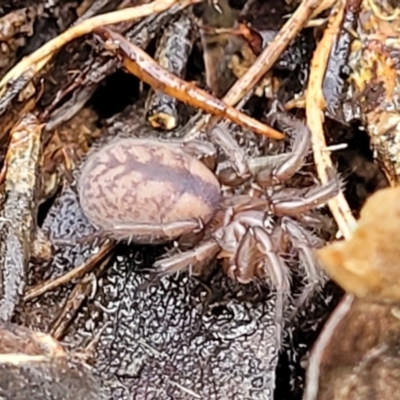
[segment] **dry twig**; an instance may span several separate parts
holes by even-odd
[[[333,7],[337,0],[322,0],[318,5],[314,11],[311,16],[312,19],[326,10],[331,9],[329,8]]]
[[[158,0],[141,6],[127,8],[97,16],[87,19],[76,25],[70,28],[45,44],[33,53],[23,59],[6,74],[0,82],[0,89],[4,88],[10,81],[15,81],[28,72],[34,75],[38,73],[47,63],[57,51],[71,41],[91,32],[95,29],[104,26],[123,22],[130,21],[165,11],[178,2],[183,6],[187,6],[201,2],[203,0]]]
[[[90,272],[97,266],[99,261],[103,259],[115,248],[115,244],[111,242],[106,242],[100,249],[98,253],[95,254],[91,257],[85,262],[81,265],[73,269],[67,273],[59,277],[41,283],[27,291],[23,300],[27,301],[31,300],[41,295],[62,285],[66,284],[74,279],[77,279]]]
[[[187,13],[181,13],[178,19],[175,19],[166,26],[159,41],[154,57],[155,60],[159,65],[180,78],[183,78],[186,71],[186,65],[196,37],[193,33],[194,29],[194,23]],[[180,123],[178,100],[167,95],[161,91],[156,91],[152,90],[148,93],[145,107],[147,110],[147,119],[152,127],[167,130],[174,130]]]
[[[274,38],[258,57],[254,63],[243,76],[239,79],[235,83],[224,97],[223,102],[228,105],[234,106],[250,92],[252,91],[257,84],[262,78],[271,68],[291,42],[304,27],[315,10],[320,4],[321,0],[304,0],[297,9],[280,30]],[[209,120],[209,116],[205,116],[199,120],[191,130],[186,134],[185,139],[189,140],[194,137],[202,130]],[[216,119],[213,124],[217,122]]]
[[[191,83],[186,82],[162,67],[153,60],[147,53],[131,43],[121,35],[107,28],[100,28],[94,31],[105,41],[105,47],[117,53],[122,59],[123,64],[127,71],[131,73],[150,85],[156,90],[160,90],[166,94],[194,107],[202,109],[207,112],[222,117],[228,118],[233,122],[257,133],[276,139],[283,139],[284,135],[272,128],[227,105],[222,101]]]
[[[74,287],[60,313],[51,323],[50,334],[55,338],[59,340],[65,335],[66,330],[87,297],[90,297],[90,292],[93,292],[93,288],[96,290],[97,284],[97,280],[99,277],[109,265],[112,255],[108,254],[102,261],[100,264],[96,264],[96,268],[93,272],[93,274],[88,274]]]
[[[0,301],[0,320],[7,321],[11,318],[15,306],[19,303],[21,295],[25,286],[27,265],[32,254],[38,204],[36,193],[40,188],[40,181],[38,175],[42,151],[42,134],[43,126],[33,114],[25,114],[17,124],[13,127],[2,173],[4,180],[1,188],[0,201]]]
[[[225,96],[224,100],[227,104],[236,105],[261,79],[271,68],[291,42],[304,27],[307,23],[315,8],[320,4],[320,0],[304,0],[286,23],[282,27],[275,37],[259,56],[251,67],[231,88]]]
[[[326,68],[332,48],[339,31],[344,14],[346,0],[339,0],[336,7],[332,10],[329,24],[322,38],[317,47],[312,60],[309,82],[306,95],[306,109],[307,123],[312,133],[312,143],[314,159],[319,177],[322,183],[325,184],[329,181],[328,170],[333,167],[332,161],[329,152],[326,150],[327,146],[323,131],[325,100],[322,90],[322,86]],[[342,191],[337,197],[331,200],[328,204],[341,233],[346,239],[350,237],[353,230],[356,225],[356,221],[353,216]]]

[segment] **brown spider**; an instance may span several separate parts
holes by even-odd
[[[249,161],[244,175],[252,177],[257,184],[248,194],[222,196],[220,184],[213,172],[191,154],[210,149],[207,143],[193,141],[188,143],[133,138],[117,139],[89,155],[82,167],[78,183],[80,202],[84,213],[90,222],[104,233],[114,239],[149,244],[170,242],[176,240],[186,248],[182,252],[168,255],[156,261],[155,266],[160,273],[172,273],[189,268],[193,274],[200,274],[214,257],[222,258],[224,272],[231,278],[246,285],[255,279],[267,279],[272,287],[281,293],[289,293],[290,275],[284,259],[278,254],[287,252],[288,242],[297,249],[310,280],[316,280],[319,275],[310,248],[315,246],[316,240],[311,233],[300,225],[298,219],[305,220],[308,212],[325,203],[340,191],[340,181],[334,177],[327,186],[316,186],[307,190],[287,189],[279,187],[302,167],[310,146],[310,132],[303,123],[280,115],[279,124],[294,136],[291,153],[279,157],[271,164],[269,157]],[[273,217],[278,217],[278,223],[273,223]]]

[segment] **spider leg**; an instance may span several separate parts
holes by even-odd
[[[244,284],[249,283],[256,277],[263,278],[267,278],[273,290],[276,290],[275,321],[277,332],[277,343],[279,349],[282,342],[282,333],[284,321],[283,314],[288,297],[290,294],[290,273],[285,263],[273,250],[273,245],[269,235],[261,226],[254,226],[248,229],[239,244],[234,261],[230,263],[229,268],[226,272],[230,277]]]
[[[222,149],[228,160],[230,165],[218,172],[218,178],[221,183],[228,186],[235,186],[241,184],[250,177],[250,172],[248,167],[246,155],[244,151],[239,145],[232,135],[230,130],[225,123],[220,123],[213,127],[208,134],[210,141]]]
[[[267,165],[268,161],[271,157],[264,157],[249,162],[249,167],[252,172],[256,174],[256,182],[262,187],[270,186],[274,184],[281,183],[293,176],[304,165],[305,159],[309,151],[311,142],[311,133],[308,127],[300,120],[294,119],[284,113],[279,113],[279,126],[289,132],[293,138],[292,145],[292,151],[282,157],[276,158],[276,162],[269,165]],[[261,159],[265,159],[265,169],[261,168],[262,164]]]
[[[263,269],[269,280],[272,287],[276,290],[283,293],[288,294],[290,293],[290,272],[285,262],[274,250],[272,241],[270,235],[262,228],[258,226],[252,228],[257,245],[257,249],[263,256]]]
[[[210,170],[215,171],[216,167],[217,155],[217,151],[215,147],[210,143],[198,139],[182,140],[181,138],[177,139],[169,138],[167,139],[158,139],[162,142],[174,145],[183,149],[187,153],[196,158],[201,160]]]
[[[177,254],[163,258],[161,258],[154,263],[154,266],[160,274],[170,274],[184,270],[191,269],[195,275],[200,272],[202,268],[207,266],[208,262],[216,256],[220,250],[220,248],[217,242],[213,240],[209,240],[199,244],[198,246],[193,249]]]
[[[253,281],[254,278],[257,274],[257,259],[258,253],[256,240],[251,229],[248,229],[244,234],[240,241],[234,257],[232,261],[224,265],[225,273],[232,279],[244,284],[248,284]]]
[[[273,249],[272,241],[268,233],[260,226],[253,226],[246,231],[239,243],[235,256],[226,272],[231,278],[243,284],[247,284],[251,282],[254,277],[263,278],[267,278],[273,289],[286,293],[290,293],[290,273],[284,261],[276,253]]]
[[[282,227],[289,236],[293,247],[298,253],[300,265],[304,270],[306,275],[306,284],[302,293],[296,302],[296,308],[293,313],[291,318],[311,299],[315,292],[321,289],[328,279],[322,268],[320,268],[313,252],[313,248],[319,247],[323,245],[323,241],[316,237],[310,232],[303,228],[295,221],[289,218],[285,217],[282,220]]]
[[[275,321],[277,332],[277,347],[280,348],[282,343],[282,334],[284,323],[284,312],[290,293],[290,271],[283,259],[273,250],[273,244],[270,235],[263,229],[259,227],[254,227],[254,235],[256,239],[258,249],[264,256],[263,270],[267,273],[272,286],[276,291]]]
[[[342,185],[340,179],[333,177],[326,185],[318,186],[312,188],[305,194],[303,198],[296,198],[285,200],[281,199],[277,200],[271,199],[273,212],[276,216],[295,216],[299,214],[305,213],[323,204],[324,204],[339,193]]]
[[[183,233],[201,229],[203,223],[199,220],[187,220],[156,225],[152,224],[140,223],[131,224],[127,223],[121,223],[113,226],[108,230],[112,237],[118,239],[123,239],[131,237],[135,237],[136,242],[141,243],[142,239],[146,244],[150,242],[151,243],[164,242],[168,240],[172,240],[179,236]]]

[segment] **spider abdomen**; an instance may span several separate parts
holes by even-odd
[[[220,202],[221,197],[219,182],[212,172],[198,160],[186,153],[180,148],[164,142],[148,139],[125,138],[116,140],[89,155],[82,167],[78,183],[79,198],[83,212],[91,223],[116,239],[129,239],[142,243],[166,242],[205,224],[211,220]]]

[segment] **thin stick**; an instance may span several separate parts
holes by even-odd
[[[321,0],[304,0],[299,6],[288,21],[282,27],[278,33],[270,43],[264,50],[245,74],[233,85],[224,98],[224,102],[233,106],[237,104],[246,93],[253,88],[270,69],[280,57],[283,52],[297,35],[305,26],[316,7],[320,5]]]
[[[65,334],[66,330],[75,317],[83,302],[89,297],[90,293],[93,289],[92,285],[93,281],[93,277],[97,280],[100,275],[102,274],[109,264],[111,257],[110,253],[106,258],[104,258],[100,264],[96,265],[96,269],[92,272],[94,276],[87,275],[74,287],[61,311],[51,323],[49,332],[55,339],[60,340]]]
[[[311,18],[313,18],[317,16],[321,13],[330,8],[333,7],[337,0],[322,0],[315,10],[311,16]]]
[[[229,119],[233,122],[257,133],[263,135],[276,139],[283,139],[284,135],[271,127],[256,120],[228,105],[222,101],[191,83],[186,82],[159,65],[144,51],[130,42],[121,35],[107,28],[99,28],[93,32],[99,35],[105,42],[105,47],[115,52],[122,60],[123,65],[127,71],[138,77],[142,81],[152,86],[153,89],[158,90],[164,93],[196,108],[200,108],[209,113]]]
[[[303,0],[303,1],[274,38],[258,57],[254,63],[241,78],[236,81],[222,100],[227,105],[234,106],[254,88],[265,74],[269,71],[290,43],[305,26],[309,19],[321,2],[320,0]],[[191,130],[185,135],[185,139],[188,140],[196,136],[202,130],[209,120],[209,116],[205,116],[199,120]],[[219,119],[214,119],[213,124],[217,123]]]
[[[24,301],[28,301],[33,299],[41,295],[62,285],[66,284],[74,279],[78,279],[87,273],[93,270],[100,260],[107,256],[114,249],[115,245],[111,242],[107,242],[101,247],[99,252],[90,257],[86,262],[63,275],[54,279],[51,279],[45,282],[41,283],[27,291],[24,297]]]
[[[325,101],[322,89],[323,81],[327,65],[333,45],[339,32],[344,15],[346,0],[339,0],[336,7],[331,11],[330,22],[322,38],[317,47],[312,60],[310,75],[306,96],[306,112],[307,122],[312,134],[312,144],[314,159],[319,177],[322,183],[325,184],[329,181],[328,170],[334,167],[330,156],[330,152],[326,151],[327,146],[323,130]],[[356,225],[356,221],[352,214],[349,206],[342,191],[338,196],[331,200],[328,204],[343,237],[347,239],[351,237],[351,233]]]
[[[322,361],[326,348],[331,340],[338,326],[346,316],[350,310],[354,302],[354,296],[350,295],[346,295],[329,318],[324,327],[315,344],[310,356],[308,368],[306,374],[306,378],[307,382],[304,393],[303,400],[317,400],[320,381],[320,372]]]
[[[32,68],[35,74],[39,72],[55,53],[68,43],[77,38],[90,33],[95,29],[104,26],[123,22],[130,21],[165,11],[175,4],[180,4],[184,7],[201,2],[203,0],[157,0],[151,3],[135,7],[131,7],[116,11],[96,16],[86,20],[70,28],[45,44],[33,53],[24,58],[4,76],[0,83],[0,89],[4,87],[10,80],[15,80]]]

